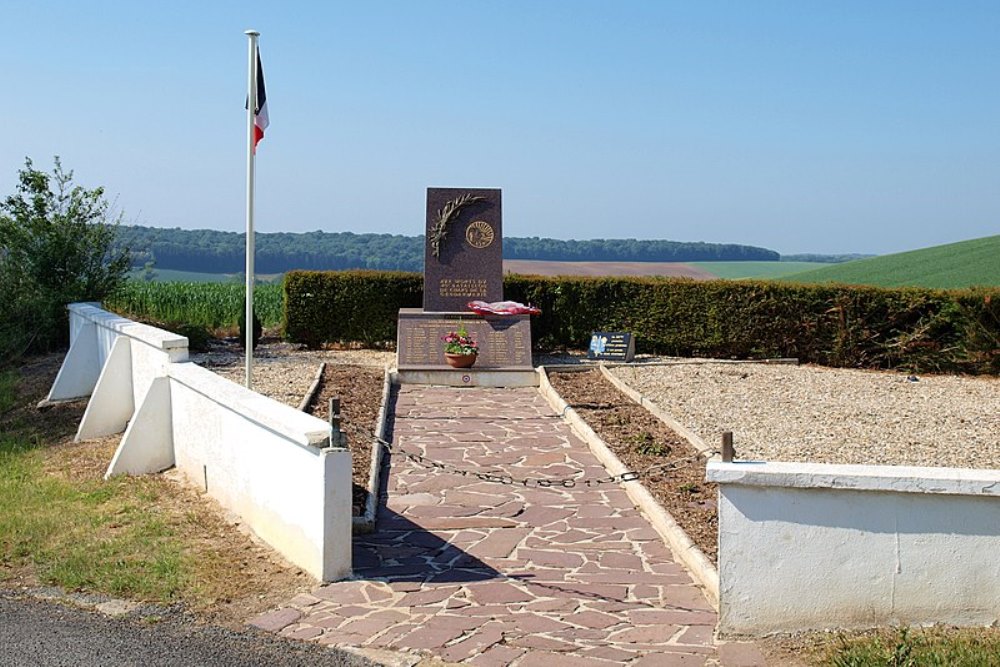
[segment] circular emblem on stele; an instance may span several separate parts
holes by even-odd
[[[465,237],[468,243],[472,246],[480,249],[488,247],[493,243],[495,236],[493,229],[487,222],[481,220],[470,223],[466,229]]]

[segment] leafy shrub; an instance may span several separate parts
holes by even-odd
[[[179,335],[185,336],[188,340],[188,349],[193,352],[206,352],[209,348],[209,342],[214,338],[211,332],[204,326],[195,324],[179,323],[168,323],[162,327]]]
[[[830,285],[806,285],[759,281],[695,281],[686,279],[550,277],[507,275],[504,281],[505,298],[540,306],[543,314],[532,318],[532,338],[535,349],[583,348],[592,330],[631,331],[637,338],[637,351],[665,355],[747,359],[787,357],[834,367],[893,368],[915,372],[1000,372],[1000,289],[946,291],[912,288],[892,289]],[[398,309],[422,304],[422,280],[419,274],[351,271],[347,272],[292,272],[286,276],[285,321],[288,338],[314,346],[327,342],[360,342],[369,345],[395,340]]]
[[[57,156],[52,175],[35,169],[29,158],[20,172],[16,192],[0,203],[0,314],[0,364],[26,351],[46,351],[68,343],[68,302],[99,301],[116,291],[123,284],[129,264],[128,249],[114,245],[120,217],[112,218],[102,188],[88,190],[72,184],[73,172],[64,171]]]
[[[285,275],[285,334],[288,339],[312,347],[335,342],[359,342],[371,346],[395,340],[399,308],[420,307],[422,303],[422,276],[411,273],[363,271],[326,272],[294,271]]]

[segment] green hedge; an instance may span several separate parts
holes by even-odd
[[[1000,372],[1000,289],[949,291],[910,288],[898,289],[740,281],[693,281],[684,279],[547,277],[507,275],[504,282],[505,298],[539,306],[543,314],[532,319],[532,336],[535,349],[583,348],[593,330],[631,331],[636,335],[638,351],[665,355],[728,358],[796,357],[802,361],[838,367],[891,368],[918,371]],[[404,307],[419,307],[422,300],[422,279],[420,274],[348,271],[344,272],[291,272],[286,277],[286,333],[291,340],[311,344],[357,341],[369,345],[395,340],[397,311]]]
[[[316,347],[324,343],[344,343],[359,342],[369,347],[396,340],[396,324],[399,308],[422,306],[422,275],[414,273],[366,271],[294,271],[286,274],[284,283],[285,295],[284,313],[285,335],[289,340]]]

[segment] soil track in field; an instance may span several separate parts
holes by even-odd
[[[529,260],[505,260],[503,262],[503,272],[527,275],[558,276],[556,275],[597,277],[604,276],[655,276],[691,278],[697,280],[715,280],[719,277],[689,264],[661,262],[580,262]]]

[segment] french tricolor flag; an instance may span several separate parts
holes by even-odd
[[[254,153],[259,142],[264,136],[264,132],[269,124],[268,113],[266,103],[266,95],[263,71],[258,48],[257,53],[257,72],[256,81],[257,85],[256,96],[256,106],[254,116]]]

